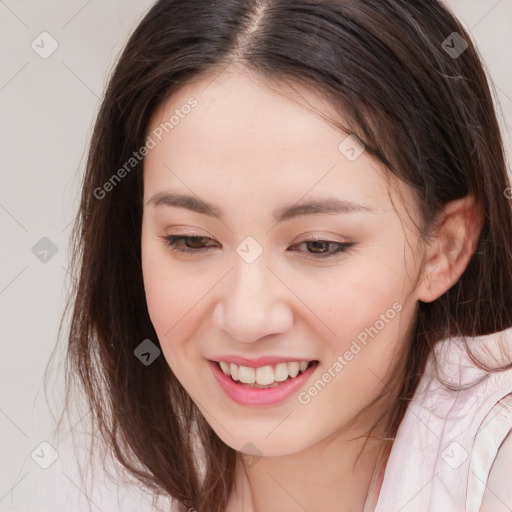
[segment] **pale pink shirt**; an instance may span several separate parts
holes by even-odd
[[[433,359],[431,354],[426,369],[397,433],[386,468],[380,494],[373,512],[497,512],[512,511],[512,408],[512,369],[501,372],[489,373],[478,368],[466,354],[460,338],[446,339],[434,348],[440,362],[440,376],[454,385],[467,385],[477,382],[474,386],[458,391],[447,389],[433,373]],[[490,366],[501,366],[504,362],[497,347],[497,342],[500,338],[512,353],[512,328],[500,333],[468,339],[469,348],[480,356],[482,347],[488,347],[497,358]]]

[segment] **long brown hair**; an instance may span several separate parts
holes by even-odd
[[[147,312],[141,269],[142,161],[104,194],[97,193],[146,141],[148,122],[156,107],[190,81],[233,64],[274,82],[306,85],[329,100],[347,124],[344,128],[364,142],[367,151],[415,191],[423,221],[422,232],[425,236],[444,204],[473,193],[485,214],[477,250],[457,284],[432,303],[420,303],[413,336],[395,379],[399,393],[386,433],[393,439],[435,343],[449,336],[477,336],[501,331],[512,326],[512,209],[505,192],[510,187],[499,128],[486,75],[468,33],[440,1],[379,0],[160,0],[152,7],[131,36],[109,80],[93,132],[73,239],[72,271],[75,279],[70,299],[71,317],[67,359],[67,404],[76,385],[84,392],[92,412],[92,427],[99,432],[106,445],[128,472],[157,494],[168,495],[199,512],[223,512],[232,489],[236,452],[217,437],[161,356],[147,367],[134,356],[134,349],[146,338],[159,345]],[[464,49],[463,40],[468,47],[457,56],[450,48]]]

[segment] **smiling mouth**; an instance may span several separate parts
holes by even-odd
[[[286,382],[294,379],[299,376],[311,367],[319,363],[316,359],[311,361],[296,361],[265,366],[257,368],[242,366],[232,363],[214,361],[225,375],[238,384],[246,387],[260,389],[269,389],[283,385]]]

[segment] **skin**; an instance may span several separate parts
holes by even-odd
[[[153,113],[148,134],[193,95],[199,104],[144,158],[144,209],[142,229],[142,264],[148,309],[168,364],[222,441],[237,451],[236,486],[227,509],[260,512],[317,510],[336,511],[372,509],[382,481],[372,477],[383,441],[372,438],[356,463],[365,438],[358,439],[383,412],[389,411],[392,395],[371,407],[367,407],[384,388],[409,344],[419,300],[432,301],[454,284],[466,266],[475,247],[478,230],[470,230],[478,214],[470,197],[448,204],[438,237],[425,244],[413,226],[420,221],[411,191],[399,182],[389,187],[385,169],[365,152],[352,163],[337,148],[347,135],[311,111],[310,106],[335,116],[330,106],[312,92],[301,87],[272,89],[243,69],[230,68],[217,76],[211,75],[181,88]],[[397,302],[402,308],[308,404],[300,404],[295,394],[280,404],[263,407],[242,406],[232,401],[219,387],[206,362],[220,354],[289,356],[288,360],[319,360],[319,366],[305,389],[330,367],[365,328],[371,326]],[[371,208],[371,212],[329,213],[304,215],[276,223],[272,212],[286,206],[329,197],[355,201]],[[151,204],[151,197],[161,192],[194,195],[223,210],[222,220],[177,206]],[[211,237],[212,248],[189,255],[171,249],[164,237],[172,234]],[[336,242],[353,242],[351,249],[320,260],[315,254],[315,245],[300,243],[315,236]],[[235,250],[248,235],[254,238],[264,251],[253,263],[246,263]]]

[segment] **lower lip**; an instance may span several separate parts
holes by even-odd
[[[242,405],[249,406],[264,406],[276,404],[285,400],[300,389],[316,369],[319,363],[315,362],[301,374],[294,378],[290,379],[275,387],[265,389],[249,387],[234,381],[231,377],[224,374],[217,362],[207,361],[222,390],[234,401]]]

